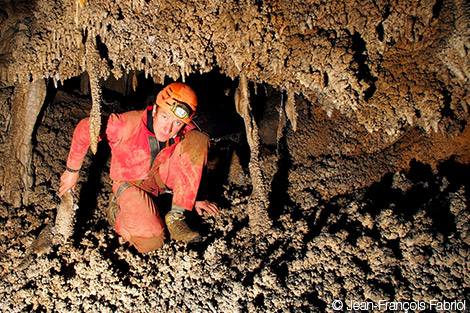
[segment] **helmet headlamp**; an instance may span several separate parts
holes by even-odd
[[[195,114],[197,105],[197,100],[196,95],[192,89],[187,85],[183,83],[176,82],[170,84],[167,86],[157,94],[156,104],[166,110],[173,113],[174,116],[182,120],[186,124],[190,123]]]
[[[167,102],[171,110],[175,116],[181,119],[186,119],[192,117],[192,116],[194,112],[189,105],[184,102],[176,100],[177,99],[170,99]],[[173,103],[170,102],[173,101]]]

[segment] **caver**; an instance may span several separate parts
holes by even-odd
[[[188,85],[181,83],[172,83],[159,92],[155,104],[143,110],[111,115],[103,118],[99,140],[106,140],[111,148],[111,156],[110,177],[113,181],[113,190],[114,198],[108,210],[108,218],[115,227],[116,232],[139,251],[144,253],[158,249],[163,245],[165,237],[165,222],[172,239],[179,240],[187,243],[201,240],[199,233],[189,228],[185,221],[185,212],[195,208],[200,215],[203,210],[216,214],[220,212],[217,205],[206,200],[196,201],[198,191],[209,148],[209,138],[195,126],[192,120],[197,108],[197,98],[195,93]],[[59,192],[60,197],[77,184],[81,166],[90,145],[89,118],[85,118],[79,122],[74,132],[65,170],[61,177]],[[173,193],[171,210],[166,214],[164,224],[152,195],[157,196],[167,192]]]

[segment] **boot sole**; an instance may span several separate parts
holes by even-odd
[[[189,241],[188,240],[188,244],[191,243],[197,243],[202,241],[202,237],[199,236],[199,237],[192,239]]]

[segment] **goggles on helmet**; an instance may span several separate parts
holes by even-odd
[[[172,98],[173,102],[172,104],[168,103],[171,101],[167,101],[167,105],[168,104],[170,109],[176,117],[180,118],[181,119],[186,119],[190,117],[194,114],[194,112],[188,104],[184,102]]]

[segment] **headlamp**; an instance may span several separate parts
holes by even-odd
[[[175,116],[181,119],[186,119],[192,116],[194,112],[189,105],[184,102],[176,100],[177,99],[170,99],[174,101],[173,102],[172,104],[168,103],[169,101],[167,102],[169,106],[171,110]]]

